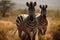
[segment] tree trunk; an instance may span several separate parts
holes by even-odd
[[[6,13],[5,10],[2,15],[2,17],[5,17]]]

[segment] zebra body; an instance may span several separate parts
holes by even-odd
[[[39,17],[36,18],[38,19],[39,25],[38,25],[38,29],[40,31],[41,34],[45,34],[46,31],[47,29],[48,22],[46,18],[43,18],[43,16],[41,15]],[[43,33],[44,32],[44,33]]]
[[[21,29],[26,30],[28,32],[29,32],[36,28],[37,25],[35,24],[37,24],[36,19],[33,19],[33,21],[31,21],[29,16],[23,20],[22,21],[21,15],[18,19],[17,17],[17,24],[16,22],[17,26],[21,26],[20,25],[22,26]]]
[[[31,1],[30,3],[27,2],[26,4],[28,6],[28,10],[29,10],[29,16],[25,18],[24,20],[22,16],[19,17],[18,16],[16,22],[20,39],[20,38],[23,38],[22,40],[35,40],[35,35],[37,31],[37,21],[35,16],[35,6],[36,6],[36,2],[32,3]],[[25,38],[22,37],[21,34],[22,34],[22,30],[24,32],[25,36],[23,35]],[[32,32],[32,37],[30,37],[30,34]],[[25,36],[26,36],[26,37]],[[28,37],[27,36],[28,36]],[[27,38],[26,37],[27,37]]]
[[[18,18],[16,25],[17,23],[17,27],[21,34],[22,30],[23,31],[26,33],[35,32],[37,27],[36,23],[37,25],[37,23],[35,19],[32,20],[34,21],[31,21],[29,16],[23,20],[22,19],[20,15],[19,20]],[[21,38],[21,35],[20,36]]]
[[[38,39],[41,40],[40,37],[42,33],[44,35],[45,34],[47,29],[48,23],[46,15],[46,11],[47,5],[41,5],[39,6],[41,10],[41,15],[37,17],[38,23],[39,23],[38,26]]]

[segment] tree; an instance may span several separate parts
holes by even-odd
[[[5,17],[7,11],[13,7],[14,3],[11,3],[11,0],[1,0],[0,3],[0,11],[2,12],[2,16]]]

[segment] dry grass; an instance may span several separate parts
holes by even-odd
[[[4,23],[2,23],[0,22],[0,40],[5,40],[6,39],[6,40],[19,40],[18,33],[16,33],[14,37],[8,36],[8,35],[13,35],[14,34],[14,30],[11,30],[12,29],[16,27],[15,21],[16,21],[16,19],[19,14],[17,14],[15,13],[15,15],[9,14],[9,16],[8,17],[5,17],[3,18],[3,17],[0,19],[0,21],[2,20]],[[49,22],[48,29],[47,29],[47,35],[45,35],[45,37],[46,39],[52,40],[53,36],[51,34],[55,34],[53,33],[57,28],[58,25],[60,25],[60,19],[59,18],[60,17],[60,14],[57,15],[55,15],[57,13],[56,11],[48,11],[47,13],[50,13],[47,16],[48,16],[47,18]],[[59,10],[58,13],[60,13]],[[7,22],[6,24],[5,22]],[[8,33],[7,33],[8,30]],[[10,23],[10,22],[12,22]],[[59,15],[59,16],[58,16]],[[58,17],[57,16],[58,16]],[[10,30],[10,31],[9,30]],[[49,38],[50,38],[50,39]]]

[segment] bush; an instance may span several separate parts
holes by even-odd
[[[6,33],[5,35],[4,31],[0,31],[0,40],[6,40]]]
[[[58,27],[54,33],[53,35],[53,39],[56,40],[60,40],[60,25],[56,26]]]
[[[52,29],[54,30],[51,30],[52,34],[54,40],[60,40],[60,25],[57,25],[57,27],[56,25],[54,29],[54,26]]]

